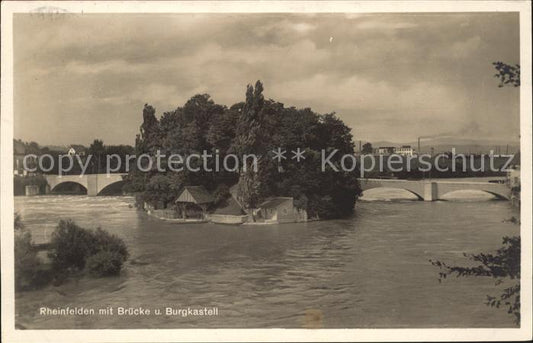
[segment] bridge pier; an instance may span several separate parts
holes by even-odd
[[[90,196],[97,196],[98,192],[98,174],[89,174],[85,177],[87,177],[87,195]]]
[[[434,182],[427,182],[425,183],[424,184],[424,201],[434,201],[438,200],[438,183]]]

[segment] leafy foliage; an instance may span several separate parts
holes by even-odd
[[[53,268],[56,270],[70,270],[68,271],[82,270],[85,266],[86,258],[91,255],[94,245],[94,238],[90,231],[87,230],[80,227],[70,220],[61,220],[52,235],[51,246],[53,251],[48,254],[52,260]]]
[[[119,274],[122,266],[123,260],[123,256],[117,252],[105,250],[102,250],[93,255],[88,257],[86,263],[87,264],[86,268],[90,274],[95,276],[102,277],[111,276]]]
[[[258,80],[254,86],[247,85],[245,100],[228,107],[217,104],[206,94],[195,95],[181,107],[163,114],[158,121],[152,106],[146,104],[143,113],[143,123],[136,141],[135,152],[138,156],[144,153],[154,156],[158,150],[164,155],[179,154],[185,156],[192,153],[200,154],[205,150],[213,156],[218,155],[221,162],[228,154],[236,154],[242,162],[238,171],[221,170],[217,172],[210,172],[201,167],[199,172],[186,171],[172,172],[163,165],[167,172],[158,172],[154,168],[147,173],[133,169],[128,176],[128,190],[141,193],[140,199],[158,207],[170,206],[185,185],[201,185],[213,193],[222,185],[231,186],[237,184],[237,200],[247,208],[254,208],[268,196],[293,196],[298,207],[306,209],[311,217],[330,218],[349,215],[353,212],[354,204],[360,192],[355,173],[344,173],[332,171],[321,172],[321,149],[337,149],[339,154],[353,154],[354,146],[351,131],[334,113],[318,114],[309,109],[286,108],[283,104],[264,97],[262,83]],[[278,147],[287,151],[287,160],[278,161],[271,159],[271,151]],[[244,154],[253,154],[259,158],[257,172],[252,169],[252,159],[248,159],[245,169],[241,159]],[[298,148],[305,151],[305,160],[295,164],[290,154]],[[214,158],[208,161],[207,169],[214,169]]]
[[[33,288],[39,285],[39,284],[42,279],[42,263],[37,255],[37,251],[32,242],[32,236],[30,232],[26,230],[22,222],[19,214],[15,212],[14,222],[15,236],[14,247],[15,267],[14,265],[15,279],[15,288],[18,290]]]
[[[229,187],[225,184],[223,183],[219,185],[218,185],[213,194],[214,199],[214,205],[216,206],[220,206],[226,204],[226,200],[231,196]]]
[[[15,232],[19,232],[23,230],[24,230],[25,227],[22,221],[22,219],[19,213],[15,213],[14,216],[14,226]]]
[[[124,242],[119,238],[99,228],[95,231],[88,230],[80,227],[70,220],[61,220],[58,225],[52,236],[51,247],[52,249],[49,255],[52,260],[52,265],[54,270],[59,273],[70,273],[83,270],[86,266],[89,259],[93,256],[99,253],[99,257],[93,259],[91,266],[93,272],[100,271],[107,276],[109,269],[102,259],[106,257],[112,258],[109,262],[113,266],[117,265],[116,261],[121,261],[118,264],[118,269],[114,268],[116,274],[120,271],[122,264],[128,257],[128,251]],[[100,254],[107,251],[108,254]]]
[[[497,73],[493,76],[499,78],[500,82],[499,87],[503,87],[507,85],[518,87],[520,86],[520,65],[517,64],[513,66],[499,61],[492,63],[497,71]]]
[[[16,289],[22,289],[33,288],[39,280],[39,273],[42,263],[37,255],[37,251],[32,243],[32,235],[28,232],[24,232],[15,234],[14,250],[15,252],[15,285]]]
[[[261,82],[257,80],[255,88],[248,84],[246,94],[246,100],[237,124],[235,140],[231,150],[239,156],[246,154],[264,155],[266,152],[266,137],[264,136],[267,131],[263,129],[264,115],[263,109],[265,102],[263,93],[263,86]],[[259,192],[261,181],[257,174],[251,169],[251,165],[247,165],[246,170],[242,170],[239,178],[238,187],[238,199],[246,208],[255,208],[260,201]]]
[[[126,261],[129,256],[129,252],[125,243],[122,239],[115,235],[109,233],[101,228],[97,228],[93,233],[94,241],[94,246],[93,251],[92,249],[93,254],[98,253],[103,251],[110,252],[114,253],[119,255],[122,261]]]
[[[371,143],[364,143],[362,147],[362,154],[372,154],[373,152],[373,148]]]
[[[504,278],[515,279],[520,279],[520,237],[503,237],[503,247],[497,250],[495,254],[487,254],[483,253],[477,254],[463,254],[472,261],[479,264],[473,267],[457,266],[451,266],[443,262],[430,260],[433,265],[440,268],[439,277],[439,282],[451,275],[456,275],[456,277],[475,276],[483,276],[497,278],[496,284],[502,283]],[[517,325],[520,321],[520,283],[505,289],[499,297],[487,296],[487,305],[498,308],[503,304],[508,307],[508,313],[514,315]]]
[[[483,253],[475,254],[465,254],[463,255],[471,260],[480,263],[475,267],[471,267],[449,266],[441,262],[433,262],[433,264],[444,269],[446,271],[439,274],[441,279],[450,274],[455,274],[458,276],[488,276],[498,278],[508,277],[512,279],[520,278],[520,237],[506,237],[503,238],[503,247],[497,250],[496,254],[487,254]]]

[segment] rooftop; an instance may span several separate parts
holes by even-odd
[[[294,199],[291,197],[275,197],[265,201],[258,206],[261,208],[274,208],[287,201],[291,201]]]
[[[185,186],[183,190],[178,198],[175,202],[192,202],[187,200],[185,195],[187,191],[193,199],[196,204],[204,204],[213,202],[214,200],[211,194],[202,186]]]
[[[214,214],[229,215],[242,215],[246,214],[236,200],[235,200],[233,196],[230,196],[226,201],[223,207],[218,207],[214,212]]]

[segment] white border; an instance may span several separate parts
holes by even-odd
[[[2,2],[1,15],[2,22],[1,109],[1,186],[1,204],[0,213],[1,219],[2,341],[9,342],[69,341],[106,342],[183,341],[345,341],[475,341],[531,340],[532,336],[532,301],[531,297],[532,267],[531,234],[532,183],[532,144],[531,53],[531,9],[529,1],[368,1],[237,1],[219,2],[213,1],[155,2],[107,2],[41,1],[37,2]],[[264,13],[268,12],[332,13],[441,12],[520,12],[521,82],[521,147],[522,207],[521,218],[522,264],[521,295],[522,327],[515,329],[280,329],[217,329],[85,330],[14,330],[13,211],[12,151],[13,127],[13,60],[12,21],[13,13],[29,12],[44,6],[58,8],[75,13],[188,13]]]

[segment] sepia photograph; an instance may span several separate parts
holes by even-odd
[[[527,1],[426,2],[422,1],[310,2],[27,2],[2,2],[2,184],[2,341],[11,342],[68,341],[200,341],[514,340],[531,340],[531,7]]]

